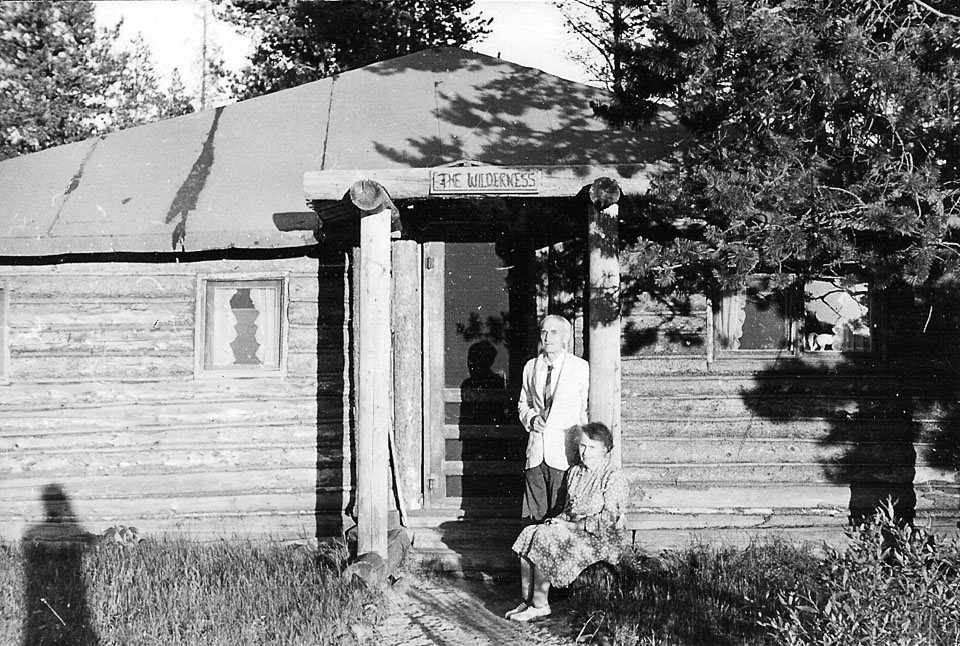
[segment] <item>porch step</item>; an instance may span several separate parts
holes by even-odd
[[[507,573],[515,574],[517,570],[517,558],[510,548],[522,528],[521,520],[515,515],[511,517],[475,517],[471,514],[464,515],[462,510],[426,511],[420,510],[407,516],[407,531],[411,534],[413,551],[419,560],[448,572],[468,574],[483,573],[495,576]]]
[[[480,575],[500,579],[518,575],[519,569],[517,555],[508,550],[501,551],[467,550],[460,552],[447,549],[420,549],[414,548],[413,555],[422,566],[448,573],[470,577]]]

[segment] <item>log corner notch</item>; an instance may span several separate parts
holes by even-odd
[[[346,196],[349,200],[361,213],[363,217],[387,210],[390,210],[391,238],[400,238],[402,234],[402,228],[399,215],[399,211],[384,187],[376,181],[366,179],[362,179],[352,184]]]
[[[348,198],[362,213],[360,222],[358,379],[357,402],[357,512],[358,554],[373,552],[386,560],[388,556],[389,437],[392,414],[392,371],[383,367],[392,365],[391,300],[392,265],[391,252],[391,223],[395,218],[396,208],[381,184],[367,180],[360,180],[350,187]]]
[[[586,190],[589,200],[587,237],[589,265],[589,292],[588,296],[589,334],[588,339],[590,371],[589,420],[603,422],[611,429],[614,440],[613,461],[618,467],[621,463],[620,395],[621,387],[620,345],[621,341],[620,317],[619,204],[622,192],[616,181],[605,176],[595,180]]]

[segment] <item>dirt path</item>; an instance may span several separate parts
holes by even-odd
[[[515,585],[484,581],[454,579],[433,580],[410,577],[388,593],[388,604],[385,621],[378,628],[373,643],[384,646],[503,646],[529,644],[552,646],[574,644],[579,629],[567,616],[563,602],[554,606],[554,616],[526,624],[505,620],[502,614],[515,605]]]

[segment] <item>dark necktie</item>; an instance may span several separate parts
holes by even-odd
[[[546,420],[552,406],[553,398],[553,394],[551,390],[551,386],[553,366],[548,363],[546,377],[544,387],[544,408],[542,414],[543,419]]]

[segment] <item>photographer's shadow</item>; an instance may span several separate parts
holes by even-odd
[[[26,530],[23,539],[25,602],[25,614],[22,646],[94,646],[99,644],[99,638],[93,626],[86,595],[86,582],[83,564],[83,553],[96,539],[95,535],[86,532],[78,522],[68,498],[60,485],[51,484],[44,487],[41,498],[44,506],[44,519]]]

